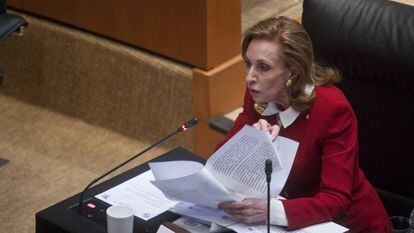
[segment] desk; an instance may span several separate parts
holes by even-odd
[[[36,233],[46,233],[50,232],[57,233],[107,233],[105,221],[98,221],[95,219],[80,215],[72,209],[77,206],[79,199],[79,194],[75,195],[52,206],[37,213],[36,214]],[[106,208],[110,205],[97,200],[94,196],[105,191],[150,169],[147,163],[145,163],[110,179],[89,189],[85,195],[85,200],[97,202]],[[167,211],[150,220],[145,221],[136,217],[134,219],[134,232],[156,232],[161,223],[165,221],[173,221],[179,217],[179,216],[169,211]],[[203,158],[196,156],[190,152],[182,148],[177,148],[150,161],[188,160],[198,161],[204,163],[205,161]]]

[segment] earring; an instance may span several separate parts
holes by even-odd
[[[286,87],[291,87],[292,85],[292,79],[288,79],[286,82]]]

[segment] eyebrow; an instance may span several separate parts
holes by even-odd
[[[264,63],[268,65],[275,66],[277,65],[277,63],[273,61],[269,60],[259,59],[255,61],[258,63]]]
[[[273,61],[276,59],[268,59],[268,60],[260,58],[261,59],[256,60],[256,62],[260,62],[269,64],[270,65],[276,66],[280,63],[278,62]],[[250,60],[247,56],[247,52],[244,57],[244,60],[247,61],[251,62],[251,58]]]

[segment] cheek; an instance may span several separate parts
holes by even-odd
[[[268,94],[276,95],[277,94],[284,88],[283,80],[279,78],[280,79],[272,80],[267,80],[264,84],[264,88]]]
[[[283,87],[282,88],[279,82],[272,81],[274,82],[262,82],[261,84],[261,88],[262,94],[255,99],[255,101],[264,102],[272,102],[276,100],[279,96],[282,91]]]

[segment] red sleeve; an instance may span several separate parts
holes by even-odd
[[[289,228],[296,228],[331,220],[344,215],[350,207],[354,173],[357,168],[357,152],[358,148],[357,139],[357,125],[355,116],[349,104],[345,103],[327,104],[323,106],[325,110],[322,115],[318,128],[313,130],[319,132],[320,144],[322,151],[322,161],[321,180],[319,190],[313,197],[308,197],[284,200],[283,203],[288,221]]]
[[[236,119],[232,128],[227,134],[224,140],[217,145],[215,149],[216,150],[217,150],[224,144],[242,128],[243,126],[247,124],[251,125],[256,122],[254,118],[257,118],[257,113],[253,111],[254,107],[253,109],[254,102],[252,98],[246,89],[243,106],[243,110],[238,116]]]
[[[232,128],[227,134],[224,140],[219,143],[216,147],[215,150],[217,150],[223,145],[232,137],[245,125],[249,123],[249,118],[246,112],[243,107],[243,110],[238,116],[236,119]]]

